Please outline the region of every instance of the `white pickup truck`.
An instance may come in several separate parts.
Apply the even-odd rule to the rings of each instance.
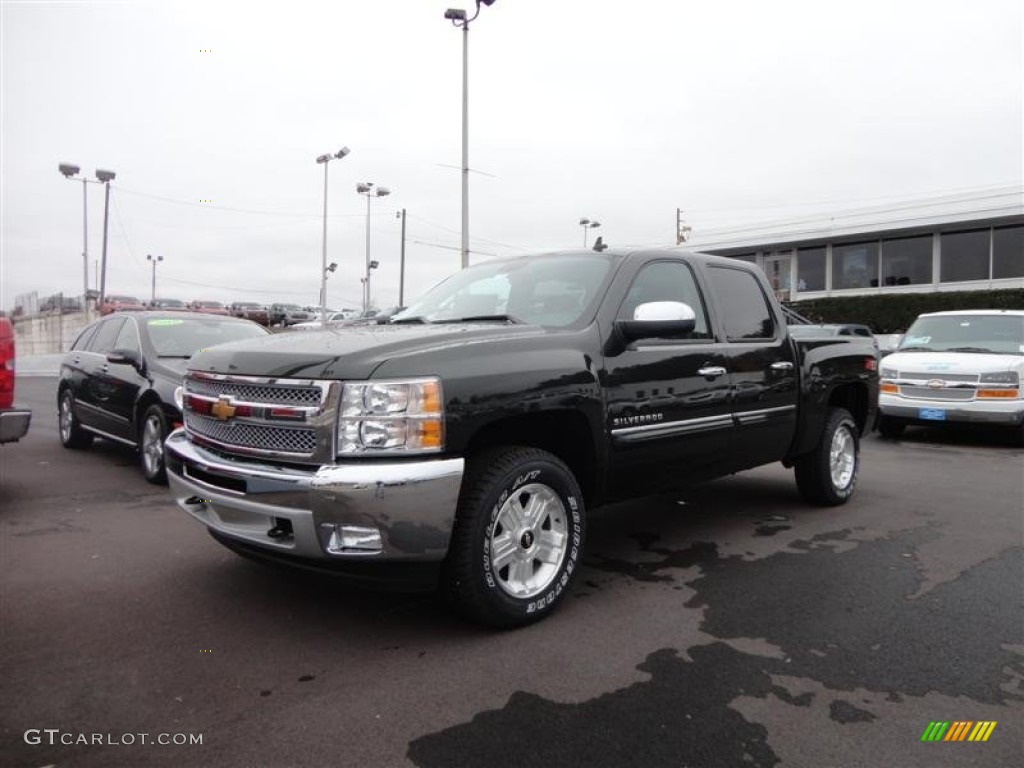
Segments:
[[[1024,399],[1020,388],[1024,373],[1024,310],[971,310],[932,313],[919,316],[905,335],[897,351],[882,359],[878,430],[885,437],[898,437],[908,424],[933,425],[954,422],[968,422],[1002,425],[1018,430],[1024,442]]]

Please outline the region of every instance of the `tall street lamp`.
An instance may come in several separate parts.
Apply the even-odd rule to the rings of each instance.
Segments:
[[[107,255],[109,209],[110,187],[110,182],[114,179],[116,175],[113,171],[97,169],[95,173],[97,180],[105,185],[104,218],[100,278],[98,305],[101,309],[105,301],[105,290]]]
[[[83,311],[87,311],[87,303],[89,290],[88,285],[88,229],[87,206],[87,183],[100,183],[85,176],[81,178],[83,185],[83,305]],[[64,177],[70,180],[79,173],[81,167],[68,163],[59,163],[59,171]]]
[[[151,291],[151,307],[155,302],[155,276],[157,263],[164,261],[163,255],[155,256],[148,254],[146,255],[147,261],[150,261],[152,266]]]
[[[390,194],[390,190],[385,187],[376,186],[370,182],[357,184],[356,190],[358,194],[365,195],[367,200],[366,235],[365,274],[364,281],[363,309],[364,313],[369,308],[371,301],[371,270],[377,267],[377,263],[371,261],[371,230],[370,221],[372,197],[383,197]]]
[[[324,205],[323,220],[322,253],[320,300],[322,326],[326,328],[327,282],[327,274],[328,270],[327,259],[327,226],[328,176],[327,170],[330,161],[334,159],[341,159],[351,152],[347,146],[343,146],[339,151],[333,154],[324,154],[316,158],[316,163],[324,165]]]
[[[495,0],[476,0],[476,11],[472,17],[467,18],[466,11],[461,9],[446,9],[444,17],[452,22],[453,26],[462,28],[463,32],[462,103],[462,157],[461,174],[462,178],[461,201],[461,267],[466,268],[469,264],[469,220],[468,207],[469,203],[468,130],[468,39],[469,23],[479,15],[481,3],[488,6],[492,5]]]
[[[600,222],[588,219],[589,218],[582,218],[579,220],[579,224],[583,229],[583,246],[585,250],[587,246],[587,229],[596,228],[601,226]]]

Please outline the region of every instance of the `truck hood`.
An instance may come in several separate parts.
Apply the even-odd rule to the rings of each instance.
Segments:
[[[1014,371],[1020,371],[1024,363],[1024,355],[940,352],[895,352],[882,359],[881,367],[886,370],[896,370],[902,375],[916,372],[932,374],[939,378],[943,373],[956,374],[975,374]]]
[[[281,378],[368,379],[378,366],[389,359],[414,355],[425,355],[451,347],[472,344],[499,343],[505,340],[546,334],[539,326],[486,323],[462,324],[412,325],[383,325],[283,333],[225,344],[195,353],[189,363],[189,370],[234,375],[247,375]],[[435,373],[428,360],[423,366],[423,375]]]

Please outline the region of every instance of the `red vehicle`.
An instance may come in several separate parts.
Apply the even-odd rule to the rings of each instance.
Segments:
[[[123,295],[107,295],[101,307],[101,315],[107,315],[114,312],[125,311],[142,311],[146,309],[145,305],[138,299],[134,297]]]
[[[228,316],[231,314],[222,303],[217,301],[195,300],[189,305],[190,311],[224,316]]]
[[[13,327],[9,319],[0,316],[0,443],[4,443],[17,441],[27,433],[31,418],[31,412],[27,410],[17,410],[13,409],[15,377],[15,348]]]

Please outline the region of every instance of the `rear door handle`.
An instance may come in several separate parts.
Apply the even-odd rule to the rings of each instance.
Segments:
[[[723,375],[727,372],[725,368],[720,366],[707,366],[698,370],[698,375],[708,378],[715,378]]]
[[[770,365],[771,370],[780,372],[793,370],[793,363],[788,361],[782,361],[776,362]]]

